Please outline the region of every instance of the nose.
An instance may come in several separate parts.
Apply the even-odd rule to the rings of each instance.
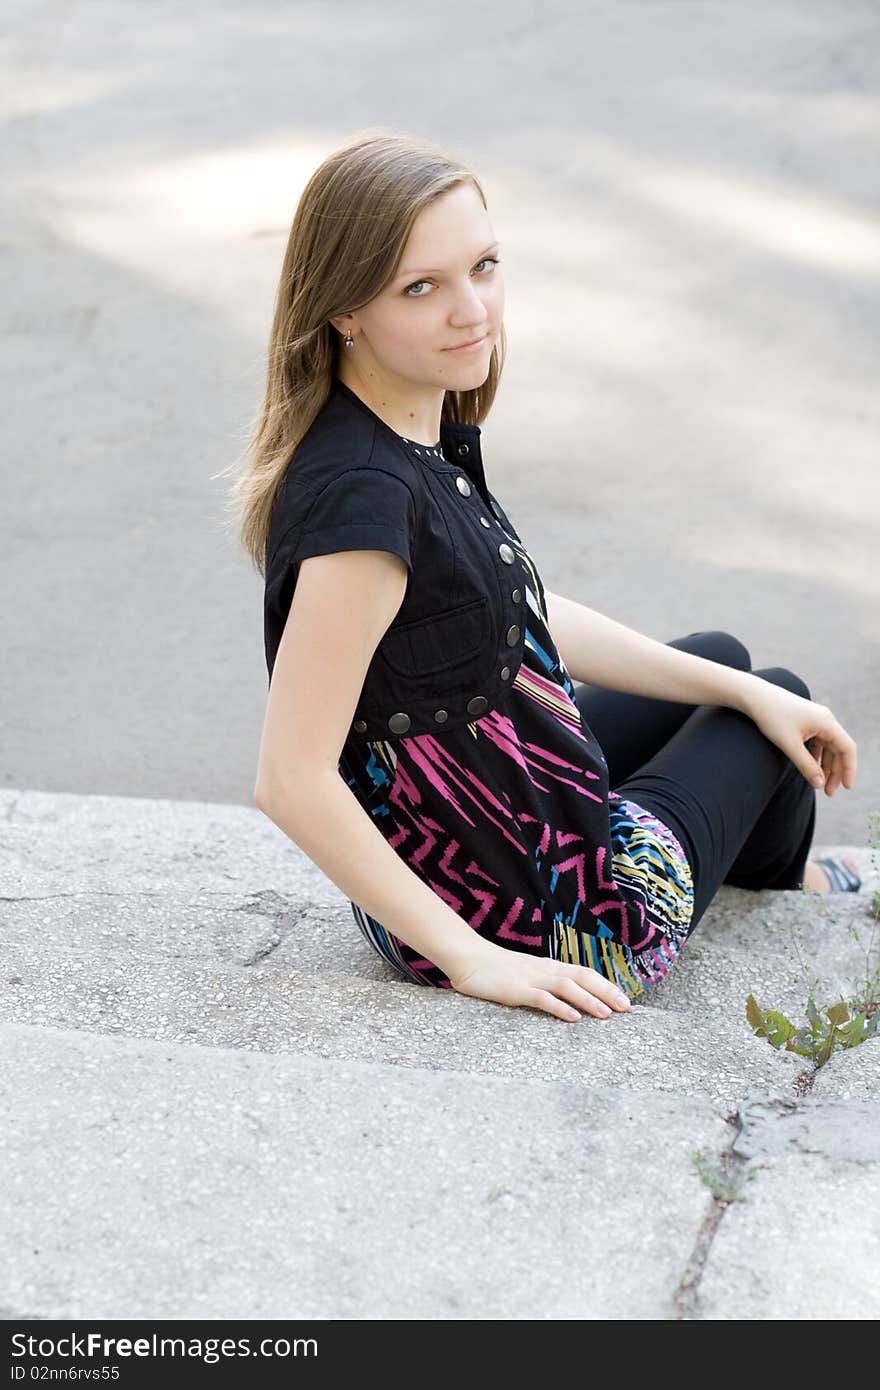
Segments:
[[[460,330],[464,328],[473,329],[473,336],[478,336],[488,324],[489,316],[480,293],[472,282],[468,282],[457,297],[450,321],[454,327]]]

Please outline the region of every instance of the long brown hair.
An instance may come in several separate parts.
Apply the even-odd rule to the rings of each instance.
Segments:
[[[261,576],[265,574],[265,549],[274,502],[283,476],[295,450],[327,398],[337,368],[340,337],[329,319],[355,311],[375,297],[395,275],[414,221],[422,209],[447,189],[469,180],[486,206],[485,194],[475,174],[431,143],[413,137],[370,130],[360,134],[326,158],[306,183],[295,212],[282,265],[269,343],[266,388],[245,452],[246,466],[227,493],[239,524],[241,542]],[[507,345],[502,324],[499,341],[493,346],[487,378],[479,387],[466,391],[446,390],[442,410],[443,420],[480,424],[494,401]]]

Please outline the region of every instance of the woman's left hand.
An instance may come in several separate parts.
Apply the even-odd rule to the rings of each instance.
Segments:
[[[824,784],[825,795],[832,796],[840,784],[851,790],[855,779],[857,764],[857,744],[840,724],[827,706],[809,700],[761,678],[756,676],[756,685],[750,693],[749,703],[745,711],[765,735],[790,758],[811,785],[818,787]]]

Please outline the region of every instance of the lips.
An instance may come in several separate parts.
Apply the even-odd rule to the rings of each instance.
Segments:
[[[475,345],[485,340],[488,335],[484,334],[479,337],[457,345],[453,345],[449,350],[455,350],[466,347]]]

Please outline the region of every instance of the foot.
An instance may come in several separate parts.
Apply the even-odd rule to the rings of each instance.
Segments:
[[[823,866],[812,860],[808,860],[804,871],[804,888],[812,891],[825,892],[831,891],[831,884],[827,872]],[[846,855],[838,856],[852,870],[854,874],[858,875],[858,867],[852,856]]]

